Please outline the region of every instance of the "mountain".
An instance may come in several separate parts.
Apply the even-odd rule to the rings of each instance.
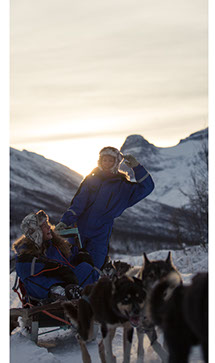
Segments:
[[[204,143],[207,143],[207,129],[191,135],[174,147],[166,148],[160,148],[151,144],[140,135],[132,135],[127,137],[120,150],[125,154],[133,154],[139,162],[145,166],[151,174],[155,182],[155,188],[151,195],[132,207],[127,209],[115,222],[110,244],[110,251],[133,254],[151,251],[161,248],[179,248],[182,244],[199,243],[195,235],[195,231],[190,220],[190,214],[186,211],[180,212],[180,207],[185,206],[188,201],[188,197],[180,192],[191,193],[190,173],[197,167],[203,148]],[[62,165],[37,154],[25,150],[21,151],[11,148],[10,153],[10,201],[11,243],[21,234],[20,223],[26,214],[43,209],[49,214],[51,223],[55,224],[59,222],[61,216],[69,206],[72,198],[76,191],[82,179],[81,175]],[[131,169],[127,168],[123,163],[121,168],[131,174],[132,179]]]
[[[29,213],[40,209],[44,209],[49,214],[51,223],[55,224],[59,222],[59,218],[65,211],[69,207],[72,197],[75,193],[82,179],[81,175],[73,171],[69,168],[35,153],[29,152],[25,150],[21,151],[11,148],[10,151],[10,209],[11,239],[13,240],[21,234],[20,225],[23,218]]]
[[[152,176],[156,186],[154,190],[147,199],[165,204],[174,207],[181,207],[186,205],[189,200],[188,196],[192,192],[191,173],[195,173],[202,158],[202,154],[207,146],[208,140],[208,128],[192,134],[188,137],[180,141],[179,144],[173,147],[163,148],[157,147],[151,144],[140,135],[132,135],[127,138],[121,148],[121,152],[124,154],[132,154],[141,164],[145,166]],[[129,169],[124,165],[122,165],[122,169],[128,172],[132,179],[133,175]]]

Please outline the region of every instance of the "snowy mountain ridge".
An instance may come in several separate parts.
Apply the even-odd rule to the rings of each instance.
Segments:
[[[180,142],[177,146],[168,148],[159,148],[151,144],[140,135],[132,135],[127,137],[121,149],[124,154],[131,153],[146,167],[151,174],[155,182],[155,189],[148,197],[132,207],[127,209],[120,217],[115,220],[112,237],[111,248],[115,251],[125,252],[136,253],[144,248],[151,251],[162,247],[166,248],[178,243],[178,239],[182,236],[185,243],[190,241],[189,230],[189,223],[186,215],[180,217],[180,232],[174,223],[178,213],[177,208],[186,204],[187,198],[181,193],[181,189],[188,193],[190,186],[190,174],[195,166],[195,158],[200,154],[203,142],[207,142],[207,130],[204,130],[187,138],[185,142]],[[81,175],[62,165],[37,154],[25,150],[21,151],[11,148],[10,167],[10,182],[11,244],[20,234],[20,224],[25,215],[43,208],[49,215],[52,224],[58,223],[62,215],[68,207],[82,179]],[[127,169],[123,162],[122,169]],[[131,174],[131,168],[127,171]]]
[[[45,157],[25,150],[21,151],[11,148],[10,149],[10,207],[11,237],[15,239],[20,232],[19,226],[24,216],[32,211],[42,209],[47,211],[53,223],[58,221],[60,217],[68,207],[73,195],[76,191],[82,179],[82,176],[69,168],[51,160],[46,159]]]
[[[176,146],[164,148],[157,147],[152,144],[149,144],[141,135],[130,135],[120,149],[123,154],[130,154],[134,155],[140,163],[146,167],[152,176],[155,183],[155,189],[148,197],[149,200],[156,201],[174,207],[180,207],[185,205],[188,203],[188,199],[181,191],[181,190],[187,194],[192,192],[190,180],[191,172],[195,170],[205,146],[207,145],[208,139],[208,129],[205,129],[192,134],[188,137],[180,141]],[[122,165],[122,169],[128,172],[131,177],[134,176],[126,166]]]

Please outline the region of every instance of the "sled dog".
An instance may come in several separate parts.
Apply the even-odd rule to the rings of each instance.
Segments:
[[[168,347],[169,355],[169,362],[174,363],[187,363],[188,361],[191,346],[200,344],[203,352],[204,361],[208,362],[208,273],[198,273],[193,279],[191,285],[183,286],[180,277],[175,272],[171,272],[169,275],[161,279],[158,285],[153,288],[150,298],[150,301],[148,306],[150,315],[152,320],[156,325],[160,326],[164,333],[165,341]]]
[[[160,279],[172,271],[177,271],[172,262],[171,253],[170,251],[166,259],[167,260],[150,261],[145,253],[143,256],[144,262],[142,268],[128,268],[131,266],[120,261],[108,262],[109,279],[103,277],[95,284],[86,286],[83,293],[85,294],[79,303],[79,310],[74,309],[71,303],[64,304],[66,313],[73,323],[77,325],[79,333],[79,340],[82,352],[83,362],[90,362],[89,354],[86,350],[85,341],[92,339],[93,331],[93,321],[99,321],[101,325],[102,334],[104,338],[105,347],[104,348],[102,340],[99,347],[100,351],[101,362],[115,362],[112,352],[111,343],[114,335],[116,327],[120,325],[124,327],[124,362],[130,362],[130,349],[133,333],[133,327],[137,327],[138,345],[138,362],[143,362],[144,353],[143,344],[144,334],[147,334],[151,342],[152,347],[160,357],[163,362],[167,362],[167,353],[158,341],[155,327],[147,317],[145,307],[148,295],[153,287]],[[133,323],[127,319],[125,324],[119,320],[122,313],[120,309],[116,314],[116,301],[121,301],[121,309],[123,309],[123,303],[126,307],[126,300],[118,287],[124,280],[123,289],[125,294],[130,285],[131,277],[140,288],[141,288],[143,303],[139,305],[140,312],[138,318],[138,323]],[[121,271],[123,266],[123,272],[127,271],[123,278],[117,276],[117,271]],[[108,321],[112,316],[113,312],[117,315],[116,321]],[[102,348],[106,351],[106,356],[111,357],[109,360],[103,356]],[[87,325],[90,317],[91,324]],[[111,293],[115,296],[110,298]],[[110,278],[112,275],[112,283]]]
[[[141,280],[135,277],[123,276],[119,278],[115,275],[112,280],[107,277],[102,277],[94,284],[86,286],[83,291],[82,297],[78,302],[78,309],[75,309],[71,302],[63,303],[66,314],[73,323],[77,324],[78,335],[77,337],[79,341],[82,353],[83,362],[88,363],[91,361],[85,342],[92,340],[94,321],[100,324],[104,347],[104,356],[102,359],[102,352],[100,355],[102,361],[108,363],[117,362],[112,351],[112,341],[114,337],[116,328],[121,325],[124,329],[124,363],[130,363],[130,353],[133,331],[133,327],[137,327],[140,322],[141,312],[144,307],[146,297],[146,293]]]
[[[115,275],[117,275],[119,277],[123,276],[127,271],[131,269],[132,266],[129,264],[123,261],[117,260],[118,261],[113,260],[115,261],[109,260],[104,266],[102,270],[102,275],[107,276],[110,278],[111,278]]]
[[[146,334],[151,342],[151,346],[161,359],[162,362],[167,362],[168,356],[167,352],[157,340],[157,333],[155,329],[155,324],[149,319],[147,306],[150,295],[153,288],[161,279],[173,272],[175,272],[179,277],[181,279],[180,275],[173,263],[172,258],[171,252],[169,252],[166,260],[149,260],[145,252],[143,255],[143,266],[137,270],[136,267],[128,271],[126,275],[132,276],[134,275],[143,281],[143,286],[147,293],[147,300],[141,315],[141,323],[137,326],[138,348],[138,362],[143,362],[144,356],[144,350],[143,346],[144,336]]]

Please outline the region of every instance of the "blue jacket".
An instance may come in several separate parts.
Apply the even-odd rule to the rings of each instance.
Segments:
[[[70,207],[64,214],[61,220],[64,223],[69,226],[77,223],[83,245],[85,248],[85,241],[96,238],[102,246],[100,247],[106,249],[112,228],[113,222],[115,218],[120,216],[125,209],[132,206],[150,194],[154,188],[154,184],[150,175],[144,167],[139,164],[138,166],[133,169],[135,174],[136,182],[128,181],[125,174],[119,173],[107,177],[105,173],[98,168],[94,169],[92,173],[84,179],[72,201]]]
[[[70,260],[64,257],[58,248],[53,245],[52,241],[49,241],[49,246],[43,256],[39,257],[29,255],[26,249],[26,254],[24,253],[16,255],[16,271],[24,285],[29,296],[39,299],[44,299],[48,297],[49,291],[52,285],[59,284],[65,286],[71,283],[77,283],[83,287],[88,284],[95,282],[99,276],[98,272],[94,270],[92,266],[84,262],[75,267],[71,266]]]

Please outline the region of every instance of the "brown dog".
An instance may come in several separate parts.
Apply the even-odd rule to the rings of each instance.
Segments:
[[[112,342],[117,326],[124,326],[124,362],[129,363],[130,359],[130,353],[133,331],[133,327],[137,327],[140,322],[141,316],[141,312],[144,307],[146,297],[146,293],[143,287],[142,281],[136,278],[124,276],[119,278],[116,276],[111,280],[107,277],[103,277],[95,284],[86,286],[83,292],[82,297],[78,303],[78,310],[73,307],[72,303],[68,302],[63,304],[65,311],[67,315],[73,323],[77,324],[78,330],[78,338],[82,351],[82,358],[85,363],[91,362],[85,343],[93,338],[93,326],[94,322],[100,323],[104,346],[105,359],[107,363],[112,363],[116,361],[112,351]]]

